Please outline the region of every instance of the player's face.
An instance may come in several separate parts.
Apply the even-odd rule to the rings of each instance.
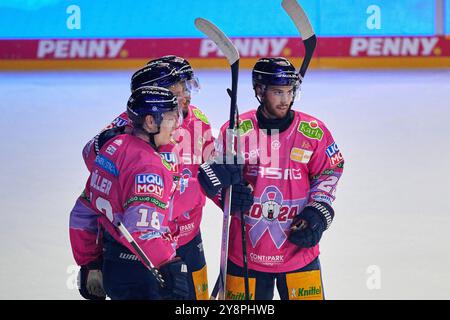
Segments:
[[[190,104],[191,98],[190,93],[186,86],[185,82],[183,81],[184,82],[179,82],[175,84],[168,88],[177,98],[179,107],[182,109],[183,113],[187,113],[188,109],[188,107]]]
[[[160,126],[160,130],[158,134],[156,135],[155,136],[155,143],[159,146],[168,144],[170,142],[172,133],[179,127],[179,121],[180,115],[178,111],[173,111],[169,112],[165,112],[163,115],[163,119]]]
[[[294,98],[294,86],[268,86],[265,95],[264,100],[264,104],[265,112],[268,117],[273,119],[282,118],[286,116],[290,106]]]

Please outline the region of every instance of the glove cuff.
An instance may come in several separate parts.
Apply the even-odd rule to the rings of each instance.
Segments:
[[[103,258],[101,256],[96,259],[97,260],[92,261],[85,265],[83,266],[88,270],[102,270],[103,260]]]
[[[314,201],[305,208],[310,208],[320,215],[323,220],[326,227],[325,230],[327,230],[330,226],[334,218],[334,212],[333,208],[329,205],[325,203],[321,202],[318,202]]]

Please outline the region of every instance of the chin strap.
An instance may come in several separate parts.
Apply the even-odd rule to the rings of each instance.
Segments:
[[[150,132],[143,128],[136,128],[135,126],[134,131],[134,132],[138,132],[142,133],[148,137],[148,142],[153,149],[157,150],[157,147],[155,141],[155,135],[159,134],[160,131],[158,126],[158,132]]]

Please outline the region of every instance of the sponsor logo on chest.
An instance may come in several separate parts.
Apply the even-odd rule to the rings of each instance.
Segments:
[[[298,130],[300,132],[305,136],[309,138],[321,141],[322,138],[324,134],[323,130],[318,125],[317,121],[313,120],[309,122],[301,121]]]
[[[313,153],[313,151],[311,151],[294,147],[291,149],[290,158],[291,160],[297,162],[304,164],[307,164],[310,160]]]
[[[301,169],[289,168],[280,168],[264,167],[256,165],[249,165],[246,174],[250,176],[259,176],[262,178],[277,180],[302,180],[302,174]]]

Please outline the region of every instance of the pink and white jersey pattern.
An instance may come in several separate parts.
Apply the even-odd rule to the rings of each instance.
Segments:
[[[305,206],[314,201],[326,202],[331,205],[335,198],[335,193],[338,181],[342,174],[344,161],[341,153],[328,129],[320,120],[301,112],[296,112],[293,122],[289,128],[281,133],[268,136],[263,130],[259,129],[256,116],[256,109],[240,115],[241,149],[245,158],[244,173],[245,180],[254,188],[254,203],[250,211],[245,215],[248,259],[249,268],[263,272],[287,272],[296,270],[307,265],[319,255],[319,244],[312,248],[300,248],[288,241],[289,231],[293,218],[302,211]],[[229,243],[229,259],[242,267],[242,247],[239,215],[233,215],[231,219]],[[227,124],[221,128],[221,135],[218,140],[223,143],[217,147],[219,152],[223,151]]]

